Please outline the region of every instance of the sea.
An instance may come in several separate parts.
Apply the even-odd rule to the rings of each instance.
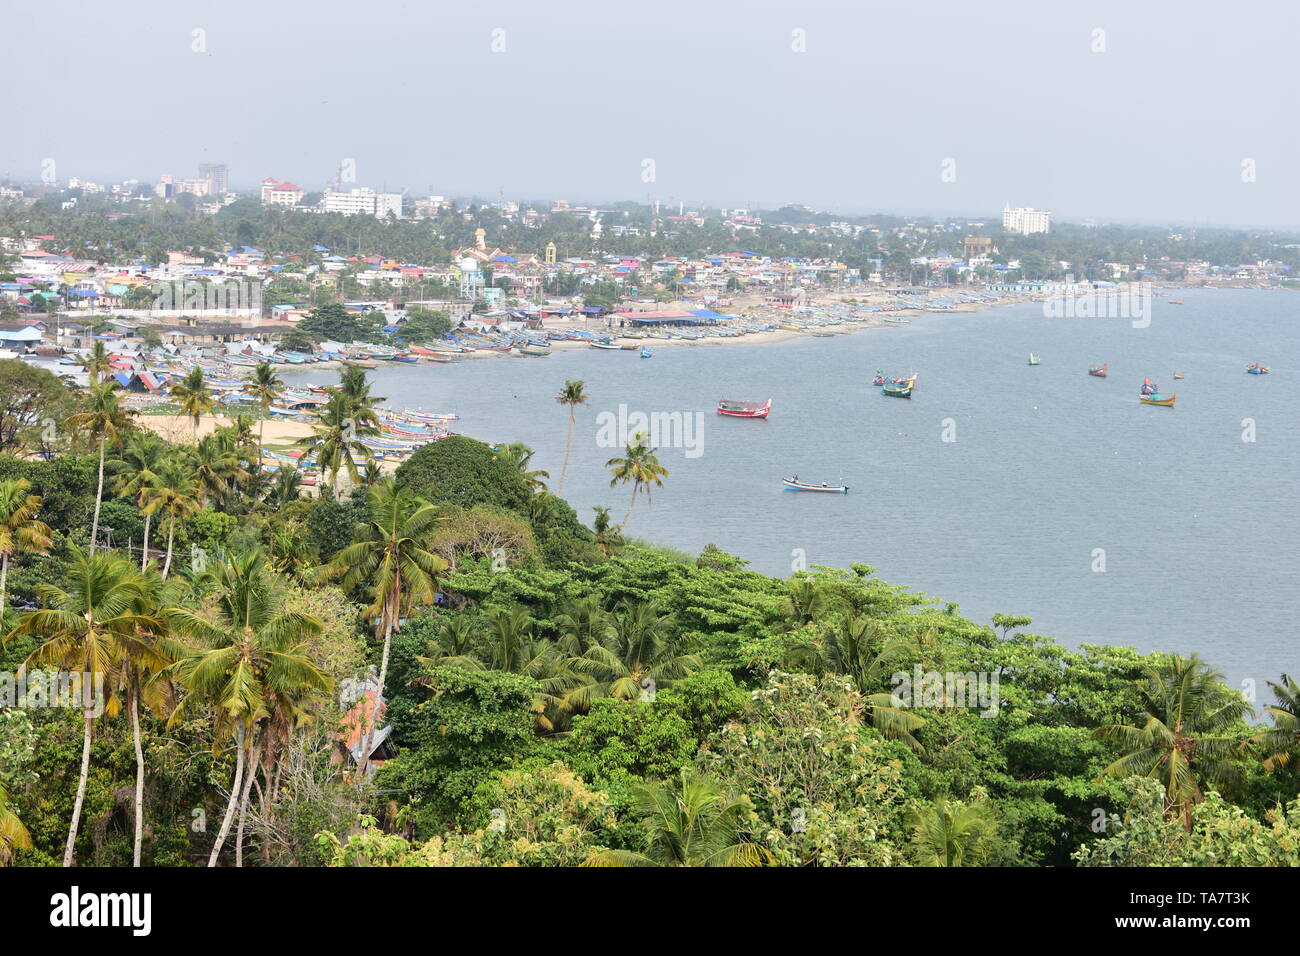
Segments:
[[[590,523],[595,505],[607,505],[617,521],[629,505],[630,487],[611,487],[606,461],[621,454],[621,441],[641,423],[658,425],[659,460],[670,472],[651,503],[638,499],[625,533],[696,554],[711,542],[767,574],[786,576],[804,567],[867,564],[883,581],[904,585],[985,624],[997,612],[1032,617],[1032,630],[1071,646],[1102,643],[1201,655],[1262,704],[1270,701],[1265,682],[1300,672],[1300,504],[1296,498],[1300,459],[1300,293],[1282,290],[1178,290],[1150,301],[1148,317],[1050,317],[1042,302],[917,316],[904,325],[780,342],[659,346],[647,360],[634,351],[563,350],[546,357],[471,358],[444,365],[392,365],[372,372],[373,390],[389,407],[458,412],[455,431],[490,442],[526,442],[555,487],[564,456],[569,411],[553,400],[567,380],[582,380],[591,401],[578,409],[563,497]],[[714,411],[719,398],[773,402],[767,421],[721,417]],[[912,399],[888,398],[869,383],[875,372],[918,376]],[[849,486],[845,495],[783,491],[781,478],[796,474],[804,481]],[[1147,377],[1178,399],[1174,408],[1142,405],[1138,390]],[[336,372],[306,369],[283,374],[292,383],[330,384]],[[1256,360],[1272,368],[1268,376],[1245,373]],[[1089,365],[1109,365],[1106,379],[1087,375]]]

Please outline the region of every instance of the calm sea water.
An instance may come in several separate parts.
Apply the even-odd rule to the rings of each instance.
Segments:
[[[588,522],[593,504],[608,504],[617,519],[627,507],[628,488],[610,488],[604,462],[620,450],[597,445],[598,415],[618,411],[703,413],[699,457],[681,448],[660,449],[670,476],[650,507],[639,501],[627,533],[695,552],[711,542],[748,560],[757,571],[787,576],[800,556],[810,565],[870,564],[883,579],[959,605],[963,615],[986,622],[997,611],[1032,616],[1035,630],[1065,642],[1127,644],[1146,650],[1199,651],[1236,682],[1300,673],[1295,624],[1300,617],[1300,509],[1296,496],[1300,395],[1300,295],[1283,291],[1177,291],[1185,306],[1156,301],[1150,327],[1134,328],[1128,319],[1047,319],[1039,305],[917,317],[910,325],[778,344],[658,347],[649,361],[632,352],[564,351],[545,358],[469,359],[451,365],[386,367],[372,374],[389,405],[460,412],[459,431],[489,441],[524,441],[536,450],[535,464],[558,479],[568,419],[553,397],[567,379],[583,379],[593,401],[579,412],[564,495]],[[888,399],[867,384],[875,369],[920,375],[913,400]],[[717,398],[760,400],[774,398],[772,417],[764,422],[716,417]],[[781,476],[849,484],[847,496],[784,492]],[[1137,392],[1144,376],[1179,396],[1176,409],[1143,406]],[[308,371],[284,376],[293,381],[333,382],[333,373]],[[1256,359],[1273,368],[1269,376],[1247,376],[1245,367]],[[1088,377],[1088,365],[1109,362],[1109,379]],[[1041,366],[1027,366],[1029,351],[1041,354]],[[1255,441],[1242,441],[1252,421]]]

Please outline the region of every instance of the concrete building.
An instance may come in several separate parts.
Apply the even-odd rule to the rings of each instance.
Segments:
[[[1010,208],[1009,203],[1004,206],[1003,217],[1003,228],[1009,232],[1025,235],[1048,233],[1050,229],[1051,212],[1024,207]]]
[[[199,167],[199,178],[207,181],[208,185],[207,194],[221,196],[229,191],[228,165],[222,163],[201,163]]]
[[[367,187],[353,189],[348,192],[327,191],[322,199],[322,211],[352,215],[360,214],[381,217],[391,215],[401,218],[402,212],[402,195],[392,193],[378,193]]]
[[[277,205],[292,207],[300,203],[304,195],[304,191],[296,185],[290,182],[278,182],[272,178],[262,180],[261,187],[261,200],[264,205]]]

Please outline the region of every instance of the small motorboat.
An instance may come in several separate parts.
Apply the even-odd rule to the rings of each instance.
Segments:
[[[1108,374],[1108,363],[1100,366],[1093,366],[1088,369],[1088,374],[1092,376],[1105,378]]]
[[[1249,374],[1260,375],[1269,374],[1271,370],[1267,367],[1263,366],[1259,363],[1254,363],[1246,369]]]
[[[622,350],[622,347],[616,344],[605,342],[592,342],[588,344],[590,348],[605,350]]]
[[[1028,357],[1028,365],[1033,366],[1039,365],[1041,362],[1039,355],[1031,352]]]
[[[847,485],[830,485],[824,482],[819,485],[807,482],[800,481],[797,475],[789,478],[782,477],[782,483],[785,490],[840,494],[846,494],[849,489]]]
[[[1140,396],[1140,401],[1144,404],[1165,407],[1175,407],[1177,395],[1163,396],[1156,392],[1151,394],[1144,394]]]
[[[650,348],[646,347],[642,347],[640,350],[640,358],[645,359],[652,358],[654,353]]]
[[[1180,299],[1170,299],[1166,302],[1172,305],[1184,305],[1184,300]]]
[[[1172,375],[1173,379],[1178,380],[1182,380],[1185,378],[1185,374],[1180,372],[1173,372]]]
[[[716,410],[719,415],[734,417],[757,418],[766,418],[770,412],[772,399],[770,398],[762,403],[757,402],[722,399],[718,401]]]
[[[889,397],[911,398],[918,376],[914,375],[907,379],[896,379],[890,382],[886,382],[881,388],[882,394]]]

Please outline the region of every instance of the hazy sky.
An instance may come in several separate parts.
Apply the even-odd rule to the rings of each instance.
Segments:
[[[1058,218],[1300,226],[1300,0],[1124,0],[932,0],[928,2],[679,2],[496,0],[491,3],[395,3],[324,0],[43,2],[7,8],[0,175],[36,181],[46,158],[55,160],[58,181],[195,176],[199,161],[226,161],[235,187],[249,188],[268,175],[319,190],[345,158],[355,161],[356,185],[442,195],[603,201],[656,198],[730,206],[800,202],[833,210],[988,215],[1009,202],[1053,210]],[[1245,161],[1253,161],[1254,182],[1242,182]]]

